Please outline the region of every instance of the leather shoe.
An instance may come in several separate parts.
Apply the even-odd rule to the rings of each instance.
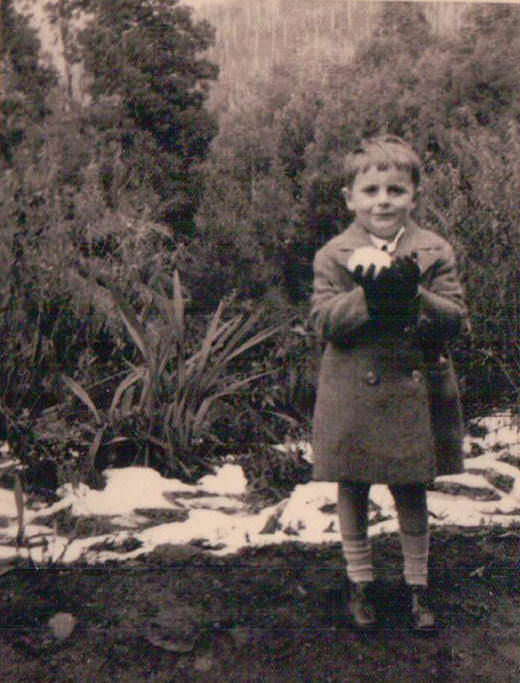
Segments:
[[[356,627],[363,630],[369,630],[374,628],[377,624],[375,609],[369,597],[370,587],[373,585],[369,582],[363,582],[359,583],[350,583],[350,592],[349,609]]]
[[[412,606],[411,608],[413,624],[413,630],[419,632],[432,632],[435,628],[435,618],[432,610],[429,604],[427,587],[419,586],[411,586],[411,594]]]

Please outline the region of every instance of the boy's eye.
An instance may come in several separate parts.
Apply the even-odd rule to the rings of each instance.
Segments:
[[[378,187],[376,186],[367,186],[362,190],[368,195],[373,195],[377,193],[378,191]]]
[[[404,187],[395,185],[396,186],[390,186],[388,189],[389,194],[398,195],[404,194],[407,191]]]

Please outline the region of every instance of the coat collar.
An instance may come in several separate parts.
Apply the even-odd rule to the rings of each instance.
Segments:
[[[368,245],[373,246],[373,242],[370,238],[368,231],[358,222],[354,221],[348,228],[337,237],[339,243],[337,247],[341,250],[350,251]],[[418,230],[417,224],[410,220],[404,233],[399,241],[398,247],[398,251],[406,251],[407,247],[414,240],[414,236]]]

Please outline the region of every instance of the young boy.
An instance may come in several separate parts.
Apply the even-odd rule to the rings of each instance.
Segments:
[[[439,236],[416,225],[412,219],[420,178],[420,160],[412,148],[398,137],[387,135],[369,139],[346,158],[346,203],[356,218],[351,226],[320,249],[315,258],[311,318],[320,337],[327,342],[321,364],[313,426],[314,476],[317,480],[338,481],[338,514],[350,588],[350,609],[355,624],[361,628],[374,628],[377,616],[370,598],[374,573],[368,536],[368,503],[371,483],[389,484],[398,514],[406,584],[410,587],[413,628],[420,631],[433,629],[434,619],[427,596],[429,536],[426,486],[437,475],[462,471],[462,427],[459,397],[450,359],[445,348],[466,323],[466,311],[451,246]]]

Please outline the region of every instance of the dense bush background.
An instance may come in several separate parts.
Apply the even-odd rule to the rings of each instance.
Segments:
[[[261,6],[254,0],[212,14],[217,31],[174,0],[62,0],[48,6],[65,49],[66,75],[79,63],[83,74],[79,91],[39,62],[37,37],[9,0],[1,4],[3,91],[0,114],[0,202],[2,210],[0,409],[6,434],[37,482],[47,477],[52,486],[70,465],[87,478],[108,463],[149,462],[169,473],[195,477],[217,455],[234,452],[276,469],[268,443],[308,436],[319,347],[305,324],[314,251],[351,220],[340,198],[342,154],[363,136],[387,130],[409,139],[425,161],[418,221],[446,236],[456,248],[474,327],[472,344],[455,348],[468,416],[504,403],[516,405],[520,380],[520,240],[518,222],[520,187],[520,9],[513,5],[446,6],[456,22],[448,23],[438,4],[375,3],[361,16],[358,3],[298,3],[297,22],[286,22],[292,2],[279,0]],[[218,341],[214,313],[223,324],[235,324],[252,342],[223,364],[224,336]],[[183,395],[192,368],[199,368],[208,393]],[[242,30],[249,30],[252,68],[245,67],[243,53],[232,48]],[[288,36],[287,28],[301,32],[301,51]],[[274,325],[278,328],[263,339],[262,331]]]
[[[473,349],[458,349],[466,387],[465,400],[470,411],[499,400],[499,390],[517,391],[520,365],[518,288],[519,258],[518,202],[519,160],[518,58],[520,48],[518,7],[467,7],[457,32],[435,32],[422,7],[409,3],[387,3],[378,19],[370,40],[360,42],[352,59],[330,65],[325,58],[322,70],[315,68],[306,82],[292,86],[291,71],[278,67],[267,81],[258,79],[240,101],[221,115],[220,128],[208,161],[205,193],[198,216],[199,230],[218,266],[213,269],[215,292],[223,281],[250,295],[285,296],[295,305],[308,299],[313,255],[318,247],[350,221],[340,196],[342,155],[362,137],[384,130],[401,135],[413,143],[424,160],[422,195],[417,218],[422,224],[440,232],[454,244],[467,292],[473,327]]]

